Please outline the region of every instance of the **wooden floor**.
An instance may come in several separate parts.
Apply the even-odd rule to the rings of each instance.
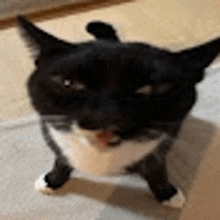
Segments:
[[[121,38],[125,41],[133,40],[134,41],[142,41],[149,42],[156,45],[173,49],[178,49],[194,45],[212,38],[220,33],[220,1],[212,0],[172,0],[160,1],[156,4],[154,0],[137,0],[135,1],[122,1],[121,4],[108,4],[103,6],[103,4],[92,5],[92,7],[80,8],[74,8],[63,13],[57,17],[36,23],[41,27],[59,37],[71,41],[78,41],[92,39],[84,30],[86,22],[93,20],[102,20],[112,23],[117,28]],[[31,110],[26,92],[25,83],[28,76],[33,69],[33,64],[27,49],[17,33],[17,29],[13,27],[0,31],[1,50],[0,93],[0,119],[11,119],[28,114]]]

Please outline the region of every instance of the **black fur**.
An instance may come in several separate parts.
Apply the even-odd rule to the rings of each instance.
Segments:
[[[67,162],[66,158],[61,156],[59,156],[58,158],[57,156],[53,169],[45,176],[45,180],[47,183],[47,187],[49,187],[53,189],[57,189],[59,188],[68,180],[71,173],[73,169]]]
[[[28,45],[35,51],[35,70],[27,82],[28,90],[34,107],[42,117],[43,131],[47,141],[58,157],[54,170],[45,177],[52,188],[60,187],[68,178],[71,169],[63,158],[58,146],[50,138],[46,125],[48,122],[58,129],[68,130],[73,121],[77,121],[82,128],[89,129],[104,129],[113,125],[117,127],[115,134],[119,135],[121,139],[134,139],[145,135],[150,137],[149,131],[153,129],[160,133],[166,132],[168,139],[161,144],[153,154],[147,155],[144,160],[127,169],[131,171],[137,172],[147,180],[154,194],[159,201],[169,200],[177,191],[174,186],[168,182],[165,164],[167,154],[181,127],[182,122],[196,101],[195,85],[203,79],[205,69],[214,59],[220,51],[220,37],[196,47],[177,52],[173,52],[144,43],[121,43],[115,31],[110,25],[100,22],[92,22],[87,25],[87,31],[95,36],[97,40],[81,43],[69,43],[58,39],[36,27],[23,16],[18,16],[18,23]],[[152,92],[148,95],[140,94],[136,91],[146,85],[152,85]],[[76,91],[73,86],[76,81],[84,86],[82,90]],[[64,85],[65,80],[69,80],[73,85]],[[50,117],[55,115],[55,120]]]
[[[119,41],[119,40],[116,34],[114,29],[109,25],[98,21],[96,22],[91,22],[87,25],[86,30],[90,33],[92,34],[98,39],[108,40]]]

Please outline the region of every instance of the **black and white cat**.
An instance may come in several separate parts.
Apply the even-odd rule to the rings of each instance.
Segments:
[[[96,40],[82,43],[69,43],[58,39],[36,27],[23,16],[18,16],[18,22],[22,35],[27,43],[35,51],[35,70],[28,80],[28,89],[32,104],[41,117],[42,132],[48,145],[57,157],[52,170],[38,179],[35,184],[36,189],[46,192],[53,191],[63,186],[68,180],[71,173],[75,168],[98,175],[110,175],[133,172],[140,174],[148,183],[157,200],[163,204],[181,208],[186,200],[183,193],[168,181],[166,166],[166,156],[174,141],[177,137],[183,121],[196,101],[195,85],[203,79],[205,69],[215,58],[220,50],[220,37],[196,47],[177,52],[173,52],[143,43],[124,43],[120,41],[115,31],[110,25],[98,21],[89,23],[86,28],[88,32],[95,36]],[[98,138],[101,133],[107,133],[111,135],[106,139],[105,134],[103,140]]]

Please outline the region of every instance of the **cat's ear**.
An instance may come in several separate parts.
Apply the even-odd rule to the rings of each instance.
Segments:
[[[110,25],[100,21],[94,21],[87,24],[86,29],[89,33],[93,35],[99,40],[117,41],[119,41],[119,39],[114,28]]]
[[[213,60],[217,57],[218,53],[220,53],[220,37],[216,38],[216,39],[198,46],[178,52],[177,54],[179,61],[188,66],[193,68],[194,69],[204,69],[210,65]]]
[[[188,80],[194,83],[198,83],[203,79],[204,73],[205,68],[208,67],[217,56],[220,52],[220,37],[216,38],[216,39],[195,47],[177,52],[163,51],[164,55],[160,57],[154,59],[152,62],[153,70],[152,68],[151,80],[155,82],[168,81],[178,81],[180,82],[184,80]]]
[[[187,77],[192,80],[196,83],[200,82],[203,79],[204,75],[204,71],[206,67],[208,67],[217,56],[220,52],[220,37],[219,37],[214,40],[208,42],[190,49],[186,49],[175,54],[174,56],[178,64],[180,64],[184,70],[184,77]]]
[[[36,59],[37,59],[41,56],[51,56],[51,57],[60,53],[62,53],[70,51],[77,47],[76,45],[62,41],[51,35],[45,32],[34,25],[26,18],[25,17],[20,15],[17,18],[19,29],[21,33],[21,35],[25,40],[28,46],[29,47],[33,50],[33,54]]]

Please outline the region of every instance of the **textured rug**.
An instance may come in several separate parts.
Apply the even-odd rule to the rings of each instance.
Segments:
[[[169,219],[178,219],[182,211],[163,206],[157,203],[152,195],[146,182],[136,175],[109,177],[96,177],[77,171],[72,174],[72,178],[63,188],[53,195],[44,195],[34,190],[34,181],[42,174],[49,170],[52,166],[54,157],[52,153],[46,146],[41,134],[37,114],[33,114],[13,121],[6,121],[2,120],[0,123],[0,170],[1,174],[0,185],[0,215],[13,217],[21,219],[26,219],[37,220],[41,219],[54,220],[110,220],[114,219],[121,220],[128,220],[151,219],[160,220]],[[199,94],[197,104],[183,126],[181,134],[169,156],[168,163],[168,167],[171,181],[182,189],[186,196],[197,171],[197,168],[219,125],[220,119],[220,65],[214,65],[206,70],[206,79],[197,86]]]

